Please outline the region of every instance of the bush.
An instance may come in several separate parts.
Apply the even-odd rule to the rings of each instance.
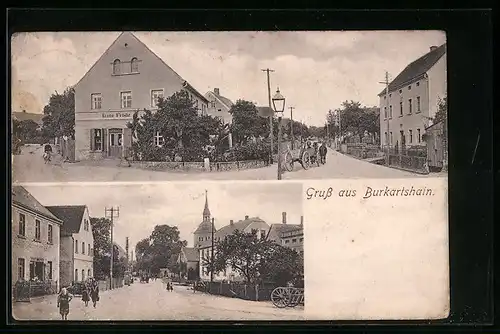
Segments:
[[[269,159],[270,145],[264,141],[258,141],[254,142],[250,142],[243,145],[237,145],[232,148],[224,153],[220,159],[222,161],[236,161],[259,160],[266,161]]]

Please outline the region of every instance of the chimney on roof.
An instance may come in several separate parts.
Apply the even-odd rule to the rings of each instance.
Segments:
[[[249,218],[249,216],[247,215],[245,215],[245,220],[248,220]]]
[[[286,212],[282,212],[282,223],[285,224],[287,223]]]
[[[304,218],[305,217],[301,216],[300,221],[300,226],[303,226],[303,222]]]
[[[220,95],[220,91],[219,88],[214,88],[214,92],[216,95]]]
[[[26,113],[26,110],[24,109],[21,111],[24,113]]]
[[[231,226],[232,224],[233,226],[234,222],[231,218],[230,223]]]
[[[435,46],[431,46],[430,49],[431,52],[437,49],[439,47]]]

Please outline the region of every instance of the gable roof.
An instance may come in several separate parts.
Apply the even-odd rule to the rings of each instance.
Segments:
[[[33,113],[23,112],[13,112],[12,114],[14,119],[21,121],[31,120],[40,125],[44,123],[43,122],[42,120],[44,116],[44,114]]]
[[[127,36],[134,38],[140,44],[148,50],[152,54],[165,66],[174,73],[175,77],[176,75],[180,81],[182,81],[183,86],[191,90],[202,98],[206,100],[205,102],[208,103],[208,100],[184,79],[171,67],[161,58],[155,53],[144,43],[136,36],[132,32],[124,31],[115,39],[105,51],[82,77],[74,86],[75,87],[89,74],[96,65],[98,63],[107,55],[113,46],[121,39]]]
[[[195,231],[194,233],[211,233],[212,223],[209,221],[204,221],[200,223],[198,227]],[[217,231],[215,227],[214,228],[214,233]]]
[[[258,217],[250,217],[250,218],[243,220],[241,220],[225,226],[221,228],[216,232],[216,236],[222,239],[223,238],[228,235],[234,234],[233,233],[238,229],[241,233],[253,223],[258,222],[264,222],[265,224],[265,221]]]
[[[188,247],[184,247],[183,249],[182,247],[182,251],[185,256],[187,261],[190,262],[198,262],[199,260],[199,253],[197,249]]]
[[[211,91],[209,91],[205,94],[208,95],[212,96],[216,99],[228,109],[228,110],[231,109],[232,105],[234,104],[231,100],[221,95],[215,93]]]
[[[410,81],[419,77],[423,75],[436,64],[436,63],[446,52],[446,43],[445,43],[409,64],[389,85],[389,92],[396,90],[403,86]],[[380,93],[378,94],[379,96],[385,93],[385,89]]]
[[[63,221],[63,224],[61,228],[61,233],[65,235],[76,233],[80,232],[81,224],[86,207],[85,205],[76,205],[72,206],[47,206],[47,208],[50,212]]]
[[[272,224],[269,229],[269,231],[267,235],[268,239],[272,233],[279,241],[281,238],[283,233],[284,233],[296,230],[302,228],[299,224]]]
[[[12,204],[17,205],[21,207],[35,212],[47,218],[57,222],[61,224],[64,222],[53,214],[45,207],[33,196],[22,186],[13,186],[11,194],[12,198]]]

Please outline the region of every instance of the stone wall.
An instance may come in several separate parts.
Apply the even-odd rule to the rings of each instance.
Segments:
[[[143,169],[162,171],[196,172],[213,172],[226,171],[241,170],[265,167],[269,163],[259,160],[250,160],[248,161],[224,162],[210,162],[209,170],[206,169],[204,162],[159,162],[137,161],[130,161],[131,167]]]

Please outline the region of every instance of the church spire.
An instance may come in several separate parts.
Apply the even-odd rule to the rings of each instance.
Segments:
[[[209,208],[208,203],[208,199],[207,190],[205,190],[205,206],[203,212],[203,221],[209,221],[210,219],[211,214]]]

